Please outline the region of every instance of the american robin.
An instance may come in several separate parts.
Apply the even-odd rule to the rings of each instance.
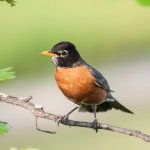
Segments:
[[[85,62],[81,57],[76,48],[72,43],[68,42],[61,42],[55,45],[54,45],[50,51],[43,51],[41,54],[48,56],[52,56],[52,61],[56,67],[55,72],[55,78],[59,88],[67,98],[78,105],[79,105],[79,111],[83,111],[82,112],[86,111],[94,113],[94,117],[93,126],[96,130],[97,132],[97,128],[98,120],[97,122],[96,112],[104,112],[113,108],[121,110],[128,113],[134,113],[128,109],[121,104],[113,97],[111,93],[112,91],[107,81],[103,75],[97,70],[90,65]],[[68,115],[78,108],[78,106],[68,113]]]

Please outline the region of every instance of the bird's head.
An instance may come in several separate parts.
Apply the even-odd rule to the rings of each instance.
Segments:
[[[49,51],[43,51],[41,54],[48,56],[51,56],[52,57],[52,61],[56,67],[74,67],[79,64],[80,64],[81,60],[81,58],[77,50],[76,49],[76,48],[72,43],[68,42],[61,42],[53,46],[51,50]]]

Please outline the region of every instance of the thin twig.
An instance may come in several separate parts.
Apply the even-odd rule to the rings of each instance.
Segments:
[[[57,132],[45,130],[39,128],[38,125],[37,120],[38,122],[38,117],[36,117],[35,124],[36,129],[39,131],[51,134],[55,134]]]
[[[52,113],[45,112],[42,106],[37,105],[27,100],[30,98],[18,97],[12,96],[2,93],[0,93],[0,102],[3,102],[18,106],[23,107],[31,112],[36,118],[36,129],[43,132],[50,133],[54,134],[54,132],[50,131],[46,131],[38,128],[37,122],[37,118],[43,118],[57,122],[59,122],[64,125],[70,126],[74,126],[88,128],[93,128],[93,124],[88,122],[75,121],[73,120],[67,119],[63,119],[62,120],[63,116],[59,115],[52,114]],[[99,123],[98,125],[98,129],[100,129],[107,130],[124,134],[132,136],[143,139],[146,142],[150,142],[150,135],[145,134],[140,131],[136,130],[129,129],[115,126],[107,124]]]

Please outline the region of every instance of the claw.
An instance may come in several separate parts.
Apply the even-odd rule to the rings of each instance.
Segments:
[[[66,115],[65,115],[58,120],[57,125],[59,128],[60,123],[64,121],[64,120],[68,120],[69,116],[68,114]]]
[[[65,120],[67,121],[69,117],[70,114],[75,111],[78,107],[76,107],[73,109],[65,115],[59,119],[58,123],[57,121],[57,126],[59,126],[59,124]]]
[[[97,119],[95,119],[92,124],[93,129],[97,132],[96,133],[98,132],[99,123],[98,123]]]

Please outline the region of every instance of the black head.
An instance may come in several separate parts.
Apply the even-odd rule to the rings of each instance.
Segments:
[[[77,50],[76,49],[76,48],[72,43],[68,42],[61,42],[53,46],[51,50],[49,52],[53,54],[57,54],[56,55],[52,57],[52,60],[56,67],[74,67],[78,65],[81,65],[83,61],[82,60]]]

